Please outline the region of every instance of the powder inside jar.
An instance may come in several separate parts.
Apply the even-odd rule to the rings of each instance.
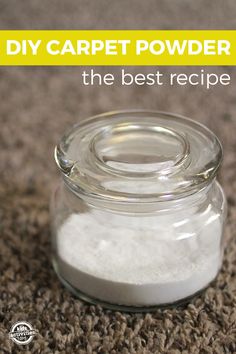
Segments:
[[[174,302],[192,295],[209,284],[216,276],[221,264],[220,242],[221,234],[221,224],[217,214],[212,211],[206,216],[191,218],[191,222],[186,213],[170,216],[157,215],[144,217],[132,216],[101,212],[94,209],[92,213],[71,214],[58,231],[57,241],[58,255],[58,264],[61,276],[76,288],[94,298],[117,304],[137,306],[149,306]]]

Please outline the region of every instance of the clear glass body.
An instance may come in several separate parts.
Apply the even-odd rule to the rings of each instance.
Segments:
[[[150,129],[151,121],[146,120],[144,128],[139,120],[135,125],[126,118],[126,126],[124,131],[124,117],[122,112],[122,122],[115,117],[112,123],[112,134],[104,122],[89,140],[89,149],[83,151],[87,135],[83,133],[79,140],[77,132],[82,132],[80,127],[76,126],[62,139],[64,147],[60,145],[56,150],[56,160],[64,177],[52,196],[51,207],[53,261],[55,270],[63,283],[80,298],[112,308],[138,311],[147,310],[157,306],[176,303],[196,294],[214,280],[221,266],[224,246],[223,233],[226,211],[225,195],[215,177],[221,158],[221,147],[216,137],[206,129],[210,146],[202,158],[197,149],[198,136],[194,134],[195,130],[204,128],[195,126],[192,135],[180,135],[177,126],[172,129],[168,126],[166,116],[163,123],[155,120],[155,115],[164,115],[156,112],[151,118],[155,123],[155,131]],[[82,152],[87,160],[74,159],[74,154]],[[123,127],[117,136],[118,125]],[[188,125],[188,121],[183,121],[177,117],[183,124]],[[138,112],[132,112],[130,116],[137,116]],[[77,150],[80,141],[84,144]],[[201,132],[200,139],[206,136]]]

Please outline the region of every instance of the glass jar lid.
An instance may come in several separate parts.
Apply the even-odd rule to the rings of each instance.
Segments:
[[[222,159],[222,147],[217,137],[206,127],[192,120],[181,116],[163,112],[145,111],[122,111],[120,112],[112,112],[87,119],[76,125],[64,135],[55,150],[55,158],[69,188],[81,195],[117,202],[152,202],[177,199],[195,193],[210,183],[215,176]]]

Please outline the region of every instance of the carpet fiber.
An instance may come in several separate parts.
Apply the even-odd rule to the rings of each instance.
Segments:
[[[236,320],[235,293],[236,289],[235,272],[236,243],[235,239],[236,221],[236,157],[236,100],[235,95],[236,69],[220,67],[206,69],[219,74],[226,72],[231,75],[232,84],[224,87],[217,86],[207,91],[204,87],[183,86],[170,88],[167,84],[162,87],[133,86],[127,87],[81,86],[81,73],[84,68],[19,68],[0,68],[0,180],[0,324],[0,353],[86,353],[137,354],[157,353],[180,354],[210,354],[235,353]],[[214,283],[206,290],[183,306],[158,310],[152,313],[136,314],[113,312],[81,302],[68,292],[59,282],[52,268],[50,260],[50,237],[49,202],[50,194],[59,178],[53,158],[53,148],[67,127],[85,117],[112,109],[139,108],[166,110],[185,115],[204,123],[218,135],[224,145],[224,161],[219,178],[226,192],[229,208],[225,234],[226,248],[222,270]],[[0,28],[176,28],[230,28],[235,18],[236,5],[234,1],[224,1],[224,12],[215,2],[205,1],[194,2],[182,1],[181,6],[172,1],[150,1],[150,9],[140,1],[130,1],[129,10],[124,2],[59,1],[52,0],[46,5],[45,1],[6,2],[4,6],[0,3],[1,13]],[[12,342],[7,336],[14,322],[27,320],[38,332],[31,343],[24,348]],[[172,71],[189,73],[195,71],[199,72],[200,68],[161,68],[166,75]],[[133,72],[153,72],[156,68],[128,68]],[[112,71],[119,76],[120,68],[97,68],[98,72]],[[126,10],[123,17],[122,9]]]

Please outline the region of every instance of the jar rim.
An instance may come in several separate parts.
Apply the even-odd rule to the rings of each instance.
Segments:
[[[180,115],[161,111],[139,110],[124,110],[109,112],[91,117],[76,124],[64,134],[55,150],[55,159],[58,166],[68,187],[77,194],[94,199],[122,203],[149,203],[179,199],[197,192],[210,184],[215,177],[222,160],[223,153],[220,141],[212,131],[202,124],[193,120]]]

